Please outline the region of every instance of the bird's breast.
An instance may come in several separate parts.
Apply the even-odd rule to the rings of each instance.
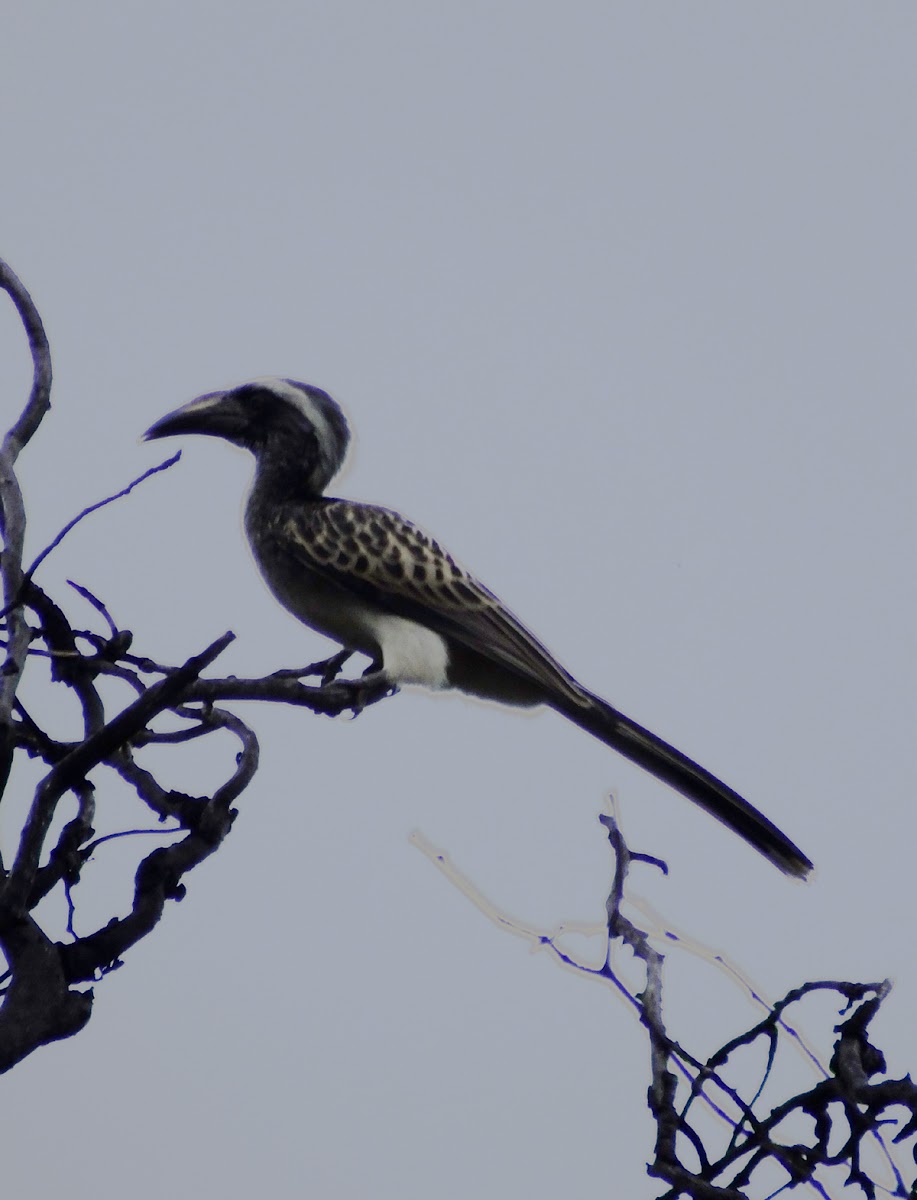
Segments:
[[[362,600],[298,559],[273,537],[247,523],[250,543],[254,558],[269,589],[282,606],[306,625],[352,649],[372,654],[378,649],[374,642],[371,629],[367,623],[367,606]]]
[[[393,684],[416,684],[439,689],[447,686],[449,654],[446,640],[433,630],[408,618],[397,615],[329,578],[304,562],[258,520],[249,520],[247,514],[246,529],[254,558],[269,589],[282,606],[306,625],[346,647],[381,659],[387,675]]]

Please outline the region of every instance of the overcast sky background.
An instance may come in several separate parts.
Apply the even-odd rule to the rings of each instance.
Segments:
[[[808,978],[896,979],[875,1032],[894,1076],[917,1070],[913,887],[915,834],[917,380],[917,10],[913,5],[543,3],[92,3],[7,5],[0,21],[1,251],[31,290],[52,338],[55,407],[21,462],[34,555],[79,508],[117,489],[173,448],[137,440],[153,420],[196,394],[270,373],[322,385],[348,409],[357,437],[342,493],[395,506],[429,528],[498,592],[585,683],[723,776],[786,830],[819,865],[813,884],[796,887],[704,814],[552,714],[517,715],[451,698],[404,694],[349,722],[247,705],[264,761],[224,849],[189,878],[188,896],[97,990],[93,1021],[79,1037],[35,1053],[3,1083],[3,1183],[10,1195],[291,1197],[652,1196],[647,1049],[638,1025],[612,994],[493,928],[407,841],[415,828],[444,848],[495,904],[537,926],[602,921],[610,863],[596,815],[615,788],[631,845],[670,862],[667,881],[642,872],[633,885],[677,927],[733,958],[772,996]],[[281,611],[263,588],[243,543],[239,516],[251,465],[223,443],[187,440],[180,465],[80,527],[42,570],[41,581],[61,599],[72,576],[102,596],[145,654],[176,663],[231,628],[238,636],[221,669],[258,674],[320,658],[331,648]],[[672,963],[670,1032],[704,1053],[757,1016],[717,975]],[[128,905],[136,844],[104,846],[77,893],[84,932]],[[3,421],[10,423],[27,393],[30,364],[11,308],[0,313]],[[213,786],[232,766],[230,745],[171,778],[184,788]],[[103,787],[99,830],[136,824],[137,807]],[[16,827],[14,798],[0,817],[5,852]]]

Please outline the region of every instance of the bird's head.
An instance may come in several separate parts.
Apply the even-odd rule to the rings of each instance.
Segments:
[[[285,470],[302,472],[303,482],[315,493],[321,493],[343,464],[350,438],[349,427],[341,409],[325,391],[308,384],[278,377],[264,377],[228,390],[202,395],[163,417],[145,432],[144,441],[184,434],[202,434],[220,437],[251,451],[262,466],[276,466]]]

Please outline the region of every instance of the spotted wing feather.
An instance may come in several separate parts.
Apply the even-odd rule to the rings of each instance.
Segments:
[[[274,522],[283,542],[312,569],[351,590],[376,601],[394,613],[413,618],[545,686],[548,693],[557,693],[581,706],[590,703],[582,689],[545,648],[503,604],[429,535],[393,510],[341,500],[331,500],[304,508],[298,505],[279,511]]]

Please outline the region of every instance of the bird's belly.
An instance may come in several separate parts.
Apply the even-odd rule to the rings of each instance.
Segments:
[[[379,650],[367,618],[367,606],[349,593],[298,563],[287,566],[279,556],[268,560],[256,551],[255,556],[267,586],[283,607],[309,627],[349,648],[372,655]]]
[[[352,649],[364,651],[373,648],[366,638],[356,599],[292,556],[274,537],[263,534],[248,511],[246,522],[249,545],[264,582],[280,604],[299,620],[316,631]]]
[[[385,673],[396,684],[418,684],[429,688],[440,689],[448,686],[449,649],[444,638],[433,630],[410,619],[380,611],[369,614],[368,619],[374,636],[380,647]]]
[[[385,611],[269,546],[258,545],[252,538],[252,550],[266,584],[283,607],[309,627],[348,648],[381,660],[388,678],[395,684],[418,684],[434,688],[447,687],[448,649],[445,640],[436,632],[414,621]]]

